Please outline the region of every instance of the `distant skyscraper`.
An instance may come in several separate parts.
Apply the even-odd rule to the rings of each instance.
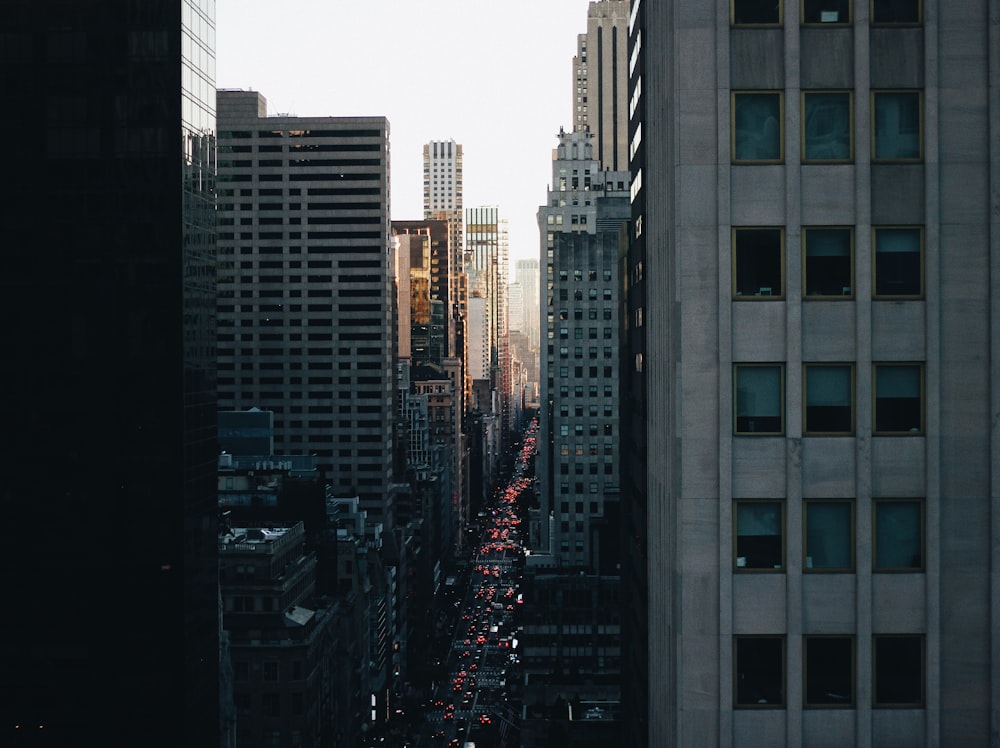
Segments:
[[[321,470],[337,496],[359,496],[368,516],[386,522],[390,504],[394,355],[392,280],[386,258],[391,246],[388,210],[388,122],[382,117],[268,117],[264,98],[254,91],[218,91],[220,167],[219,242],[219,408],[236,410],[254,406],[275,412],[275,449],[278,454],[315,453]]]
[[[602,172],[593,154],[590,134],[584,130],[571,133],[561,132],[553,164],[553,186],[538,216],[547,279],[546,304],[541,336],[547,343],[541,355],[541,390],[538,468],[541,509],[541,550],[550,550],[562,565],[597,570],[604,565],[603,552],[616,556],[617,529],[605,528],[606,504],[618,499],[618,375],[619,305],[618,262],[619,230],[630,214],[624,188],[628,173]]]
[[[630,556],[623,565],[623,678],[630,746],[984,746],[997,744],[1000,627],[997,403],[1000,390],[997,201],[1000,188],[997,27],[985,2],[730,2],[725,13],[708,12],[701,0],[635,0],[632,25],[632,245],[625,260],[628,323],[623,355],[623,505]]]
[[[515,262],[516,280],[522,290],[522,309],[523,319],[521,331],[527,335],[532,346],[537,349],[539,342],[539,319],[540,287],[539,264],[538,259],[520,259]]]
[[[216,439],[214,341],[215,207],[214,4],[171,0],[66,2],[10,0],[0,23],[2,89],[32,121],[33,146],[10,148],[0,189],[4,235],[0,301],[6,321],[0,379],[5,384],[1,502],[8,527],[3,579],[7,604],[0,655],[3,744],[100,745],[116,736],[148,746],[220,746],[219,687],[220,629],[215,488]],[[7,117],[0,126],[7,143],[24,142],[24,121]]]
[[[628,171],[628,32],[629,0],[599,0],[588,5],[587,33],[578,35],[578,50],[573,59],[574,75],[574,130],[588,130],[594,135],[594,156],[605,170]]]

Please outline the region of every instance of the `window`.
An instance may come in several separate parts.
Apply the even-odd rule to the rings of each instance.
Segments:
[[[853,502],[845,500],[807,500],[804,504],[804,535],[805,539],[804,556],[805,571],[851,571],[854,567],[853,538]]]
[[[852,637],[843,636],[806,636],[803,643],[804,667],[804,705],[813,707],[852,706],[854,701],[854,649]]]
[[[923,503],[919,500],[879,499],[874,501],[874,567],[876,571],[918,571],[923,569]]]
[[[850,10],[851,6],[850,0],[803,0],[802,9],[802,23],[807,24],[846,24],[851,22]]]
[[[871,11],[872,24],[919,24],[921,20],[921,0],[872,0]]]
[[[804,368],[805,392],[804,433],[849,434],[854,432],[853,402],[853,366],[847,365],[807,364]]]
[[[850,93],[845,91],[822,92],[802,92],[802,161],[807,162],[847,162],[853,158],[852,102]]]
[[[876,635],[873,642],[874,706],[922,706],[924,699],[924,644],[922,635]]]
[[[733,271],[733,295],[745,299],[782,297],[784,292],[782,228],[734,228],[732,233],[734,270]]]
[[[874,296],[879,297],[919,297],[923,295],[922,229],[918,227],[885,227],[873,229],[874,261]]]
[[[735,556],[734,561],[736,569],[757,570],[782,570],[784,556],[783,537],[783,501],[741,501],[735,503]]]
[[[875,399],[874,430],[876,434],[895,433],[922,433],[923,427],[922,394],[922,370],[920,364],[874,364],[874,395]]]
[[[279,680],[279,672],[278,661],[263,661],[263,680],[272,682]]]
[[[850,298],[853,294],[853,237],[851,228],[815,227],[803,229],[804,259],[803,263],[804,279],[803,287],[806,298],[836,297],[841,298]]]
[[[765,162],[778,163],[783,160],[783,148],[782,125],[783,120],[782,93],[775,91],[760,91],[756,92],[733,92],[732,97],[733,122],[731,143],[733,162]]]
[[[735,676],[734,680],[735,692],[735,706],[740,707],[779,707],[784,705],[784,638],[777,636],[736,636],[734,644]]]
[[[782,19],[781,14],[781,0],[731,0],[731,21],[733,25],[780,25]]]
[[[735,433],[740,434],[781,434],[783,430],[783,367],[779,365],[735,365]]]
[[[872,141],[872,161],[919,161],[922,157],[921,116],[921,96],[919,91],[874,91],[872,95],[873,136]]]

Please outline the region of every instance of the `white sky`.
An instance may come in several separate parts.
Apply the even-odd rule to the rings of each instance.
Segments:
[[[387,116],[390,127],[391,216],[396,221],[422,218],[422,146],[429,141],[453,139],[464,146],[464,208],[495,204],[509,221],[511,259],[538,257],[537,208],[544,203],[552,177],[551,156],[560,126],[572,130],[573,100],[572,62],[578,34],[586,32],[588,0],[329,0],[217,0],[217,87],[259,91],[267,100],[269,114],[285,113],[298,116]]]

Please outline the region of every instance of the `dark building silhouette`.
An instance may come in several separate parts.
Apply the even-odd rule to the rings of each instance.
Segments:
[[[0,304],[6,321],[0,379],[4,383],[1,505],[11,533],[2,574],[6,612],[0,632],[0,744],[218,746],[219,742],[219,597],[215,520],[216,448],[214,318],[214,19],[209,4],[183,0],[98,0],[87,2],[12,0],[4,4],[0,30],[0,84],[18,111],[0,124],[6,142],[23,142],[29,118],[32,145],[9,149],[0,186],[0,218],[4,226]]]

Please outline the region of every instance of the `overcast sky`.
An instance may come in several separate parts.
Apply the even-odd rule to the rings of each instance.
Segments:
[[[422,145],[432,140],[455,139],[464,149],[464,208],[495,204],[509,221],[511,258],[537,258],[539,242],[535,215],[551,182],[551,153],[560,127],[572,128],[572,62],[578,34],[586,32],[588,0],[536,0],[517,2],[482,0],[217,0],[217,87],[259,91],[267,100],[269,113],[302,116],[387,116],[390,125],[391,215],[396,221],[422,218]]]

